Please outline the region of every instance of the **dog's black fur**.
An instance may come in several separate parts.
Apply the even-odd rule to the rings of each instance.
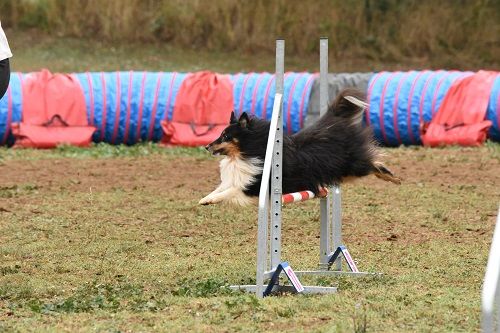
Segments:
[[[400,184],[400,179],[394,176],[380,161],[380,156],[373,138],[371,129],[362,126],[361,120],[363,109],[347,100],[345,96],[351,96],[363,101],[363,96],[357,90],[349,89],[341,93],[323,116],[313,125],[304,129],[293,135],[283,135],[283,171],[282,185],[283,193],[288,193],[307,190],[317,193],[321,187],[340,183],[352,177],[362,177],[373,173],[380,178]],[[257,158],[264,162],[270,126],[270,122],[249,116],[244,112],[238,120],[232,113],[229,126],[224,130],[219,138],[206,147],[211,153],[226,155],[230,158],[253,159]],[[262,174],[254,176],[254,181],[242,190],[246,196],[258,196]]]

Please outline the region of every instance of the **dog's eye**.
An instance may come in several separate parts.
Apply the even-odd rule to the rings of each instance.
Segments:
[[[224,141],[229,141],[230,139],[228,135],[226,134],[224,134],[222,138],[223,138]]]

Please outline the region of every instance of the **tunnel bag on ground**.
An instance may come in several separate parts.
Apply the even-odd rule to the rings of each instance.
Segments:
[[[171,121],[162,121],[161,124],[165,135],[161,142],[171,145],[199,146],[208,144],[216,139],[228,124],[233,106],[233,88],[228,76],[205,71],[188,75],[183,82],[180,88],[175,102],[173,116]]]
[[[474,146],[481,145],[486,139],[488,129],[492,126],[492,121],[485,119],[488,105],[493,84],[497,76],[496,72],[480,71],[475,74],[462,79],[454,83],[448,91],[436,115],[430,122],[422,127],[422,140],[425,146],[430,146],[451,145],[455,144],[465,146]]]
[[[16,139],[15,146],[19,147],[52,148],[62,144],[67,144],[79,146],[89,146],[95,128],[88,125],[83,91],[77,81],[70,76],[62,74],[53,74],[46,70],[25,76],[22,86],[23,94],[23,110],[22,121],[18,123],[12,123],[12,132]]]

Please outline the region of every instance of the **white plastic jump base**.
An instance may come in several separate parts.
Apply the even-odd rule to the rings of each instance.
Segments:
[[[339,186],[331,186],[326,192],[323,188],[319,194],[320,206],[320,251],[319,270],[303,271],[294,272],[291,266],[281,258],[281,240],[282,204],[303,201],[314,197],[313,193],[305,191],[296,193],[282,194],[283,122],[282,118],[284,83],[284,40],[276,40],[276,91],[273,108],[259,195],[258,208],[257,260],[256,285],[239,285],[231,286],[231,290],[240,290],[254,293],[260,298],[276,293],[331,294],[337,292],[337,287],[309,286],[303,286],[298,277],[306,275],[320,276],[329,275],[343,275],[360,277],[365,276],[380,276],[378,273],[359,272],[355,262],[342,242],[341,211],[341,191]],[[327,85],[328,63],[328,42],[327,38],[320,38],[320,114],[327,112],[328,106],[328,89]],[[291,285],[283,285],[279,283],[281,275],[286,275]],[[342,270],[343,262],[352,271],[348,272]]]
[[[300,293],[305,294],[332,294],[337,292],[337,287],[332,287],[310,286],[303,286],[304,290]],[[283,285],[277,285],[273,287],[272,293],[275,294],[287,293],[292,294],[297,294],[297,292],[293,286]],[[230,289],[236,291],[243,291],[251,293],[256,293],[257,289],[257,285],[239,285],[237,286],[230,286]],[[266,288],[266,286],[262,286],[262,288]]]
[[[382,273],[372,272],[359,272],[339,271],[327,270],[321,271],[323,270],[318,270],[316,271],[313,270],[309,271],[297,271],[295,272],[297,276],[305,276],[309,275],[320,276],[339,276],[343,275],[353,277],[376,277],[383,276],[383,274]]]
[[[336,275],[347,275],[357,277],[376,276],[380,276],[383,274],[379,273],[361,272],[359,271],[355,262],[351,256],[348,250],[344,245],[339,245],[336,250],[328,255],[329,261],[325,264],[320,262],[320,270],[308,271],[298,271],[294,273],[298,276],[311,275],[321,276]],[[346,260],[346,265],[351,271],[331,270],[331,268],[335,262],[340,261],[342,257]]]

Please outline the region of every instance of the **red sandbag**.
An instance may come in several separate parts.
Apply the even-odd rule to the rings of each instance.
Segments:
[[[422,132],[421,136],[423,144],[427,146],[453,145],[472,146],[480,146],[486,139],[488,129],[492,126],[492,122],[485,119],[491,91],[493,84],[498,72],[486,71],[480,71],[475,74],[467,77],[453,84],[448,91],[436,115],[429,124],[422,125]]]
[[[61,144],[67,144],[79,146],[90,146],[92,136],[96,129],[88,125],[84,93],[77,80],[71,76],[63,74],[53,74],[46,70],[28,75],[23,82],[23,118],[21,123],[12,123],[12,132],[16,139],[15,147],[53,148]]]
[[[53,148],[58,145],[65,144],[82,147],[89,147],[95,128],[88,126],[77,127],[73,126],[69,127],[55,126],[51,127],[43,126],[39,126],[22,123],[16,123],[11,125],[16,137],[15,147],[32,148]]]
[[[233,89],[231,81],[227,75],[222,75],[206,71],[189,74],[182,83],[176,98],[173,113],[172,121],[162,121],[161,125],[164,132],[162,143],[170,145],[199,146],[208,144],[216,139],[228,124],[228,120],[233,109]]]

